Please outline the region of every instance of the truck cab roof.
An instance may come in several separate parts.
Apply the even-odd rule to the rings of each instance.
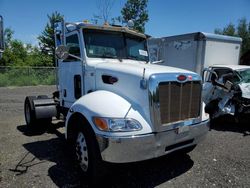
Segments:
[[[146,34],[141,33],[135,30],[133,30],[127,27],[115,25],[104,24],[102,25],[97,25],[89,23],[79,22],[75,22],[73,23],[66,23],[66,28],[68,33],[69,32],[80,29],[90,29],[101,30],[110,31],[123,32],[128,33],[144,38],[149,38],[150,36]]]

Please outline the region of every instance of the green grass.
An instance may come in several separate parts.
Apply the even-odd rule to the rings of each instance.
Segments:
[[[54,69],[32,69],[22,68],[20,69],[15,69],[5,70],[0,72],[0,87],[13,86],[26,86],[45,85],[52,85],[56,84],[56,74]]]

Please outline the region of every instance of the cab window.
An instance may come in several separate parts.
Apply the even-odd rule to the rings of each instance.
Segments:
[[[79,57],[81,56],[80,52],[80,48],[78,36],[77,34],[73,34],[73,35],[66,37],[66,46],[67,46],[69,50],[69,54],[71,54],[75,56]],[[78,59],[71,56],[67,56],[69,57],[65,60],[64,60],[65,62],[78,61]]]

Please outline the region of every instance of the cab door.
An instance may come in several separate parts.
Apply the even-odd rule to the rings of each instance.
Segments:
[[[203,84],[202,97],[203,103],[204,101],[206,105],[209,101],[209,99],[212,94],[214,86],[213,85],[211,81],[211,75],[213,74],[209,73],[211,72],[205,71],[202,76],[203,76],[203,82],[204,80]],[[212,70],[211,66],[210,68],[209,66],[208,70]]]
[[[70,108],[73,103],[82,96],[83,92],[83,74],[84,70],[83,62],[79,59],[83,59],[82,51],[80,43],[81,39],[79,34],[76,30],[67,35],[66,36],[66,46],[67,46],[69,50],[69,54],[70,54],[74,55],[72,56],[69,55],[67,59],[64,60],[59,62],[59,78],[58,76],[59,81],[60,101],[60,105],[63,107]]]
[[[217,87],[213,85],[212,82],[212,77],[213,77],[212,73],[207,72],[207,75],[206,73],[204,82],[205,81],[203,85],[203,92],[202,97],[205,103],[207,103],[215,98],[217,98],[217,96],[214,96],[214,88]],[[223,80],[223,75],[229,74],[234,72],[229,68],[223,67],[210,67],[209,69],[217,74],[218,78],[217,82],[221,83],[223,86],[224,84],[222,78]]]

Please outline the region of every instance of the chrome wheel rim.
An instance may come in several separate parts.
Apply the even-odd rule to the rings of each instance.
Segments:
[[[86,140],[83,133],[81,132],[79,132],[77,137],[76,144],[76,153],[77,159],[79,162],[81,169],[85,172],[87,171],[88,167],[88,152]]]
[[[30,116],[30,109],[28,104],[26,103],[25,107],[25,111],[26,123],[29,124],[30,124],[31,117]]]

